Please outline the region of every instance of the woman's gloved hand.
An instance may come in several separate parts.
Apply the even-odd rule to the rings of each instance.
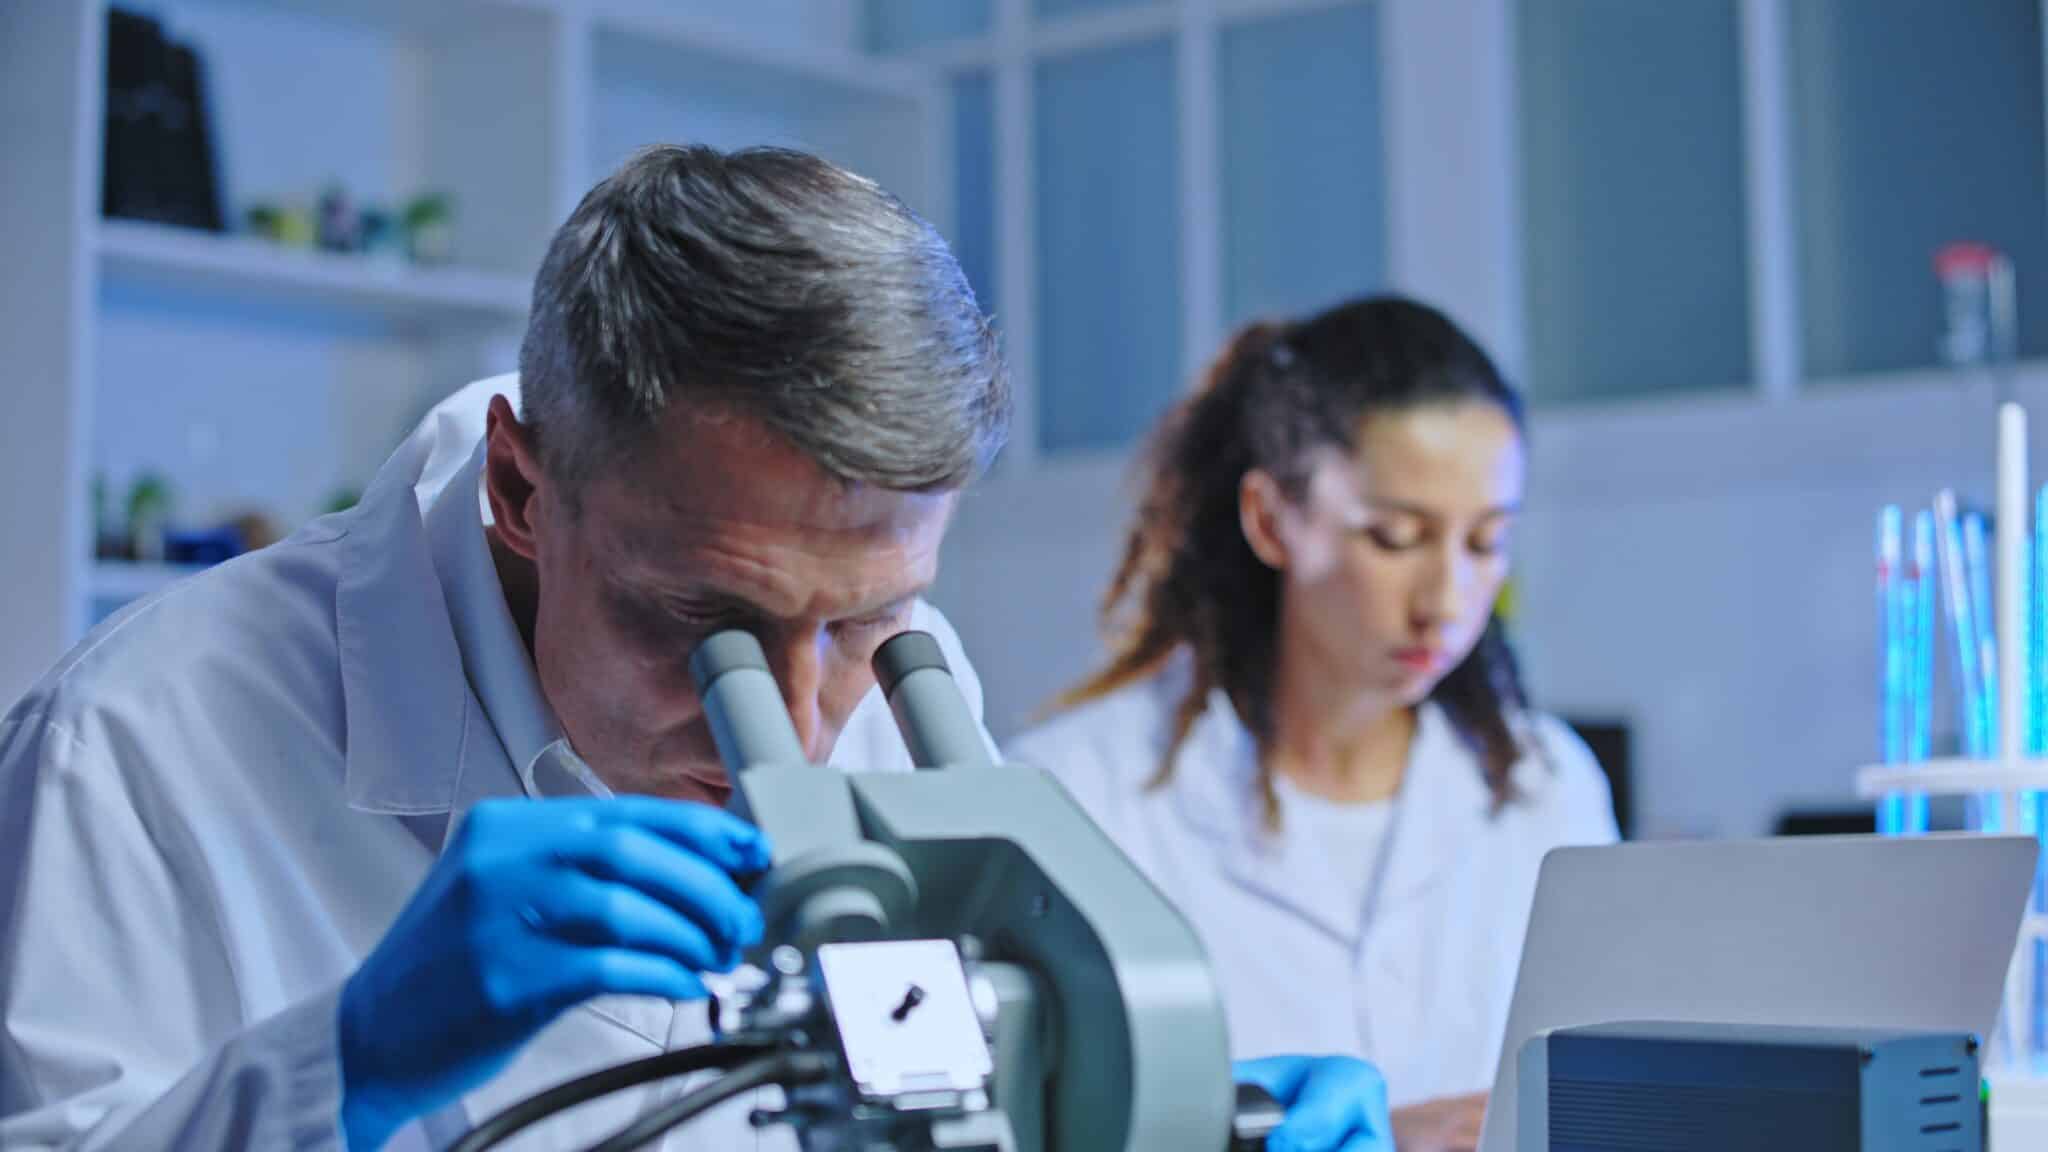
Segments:
[[[1235,1079],[1263,1087],[1286,1109],[1286,1120],[1266,1139],[1268,1152],[1395,1152],[1384,1081],[1375,1066],[1351,1057],[1278,1056],[1237,1062],[1234,1066]]]
[[[760,830],[726,811],[698,804],[636,796],[608,799],[492,800],[477,804],[393,926],[344,986],[338,1011],[343,1130],[351,1150],[379,1149],[401,1125],[449,1103],[501,1071],[521,1045],[566,1008],[597,995],[620,994],[692,999],[706,995],[698,973],[730,970],[762,936],[761,912],[733,878],[765,871],[771,859]]]

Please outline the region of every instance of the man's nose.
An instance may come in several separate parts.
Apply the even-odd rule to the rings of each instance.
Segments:
[[[815,630],[791,632],[778,636],[768,652],[769,660],[806,758],[814,762],[822,761],[829,750],[823,746],[826,736],[822,700],[825,659],[824,646],[830,641],[823,628]]]

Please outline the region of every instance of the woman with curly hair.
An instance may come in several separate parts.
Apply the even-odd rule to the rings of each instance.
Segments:
[[[1407,299],[1359,299],[1306,319],[1245,327],[1156,431],[1146,462],[1143,499],[1104,602],[1110,659],[1061,699],[1062,712],[1008,746],[1014,757],[1049,769],[1190,919],[1208,951],[1225,1004],[1235,1056],[1308,1051],[1360,1055],[1385,1072],[1402,1150],[1472,1147],[1499,1051],[1539,863],[1552,847],[1616,838],[1607,785],[1589,751],[1564,725],[1529,708],[1495,604],[1509,569],[1509,544],[1524,485],[1524,408],[1485,353],[1441,313]]]

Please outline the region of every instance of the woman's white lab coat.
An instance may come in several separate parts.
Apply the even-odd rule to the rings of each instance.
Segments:
[[[515,378],[473,384],[437,409],[382,470],[356,510],[318,521],[285,542],[186,581],[102,626],[0,721],[0,1148],[338,1149],[337,992],[428,872],[457,816],[484,797],[590,791],[536,750],[503,702],[538,693],[488,559],[475,489],[485,406],[492,393],[516,394]],[[498,1077],[464,1103],[472,1120],[564,1078],[708,1039],[704,1005],[610,996],[574,1008],[544,1030]],[[909,761],[878,691],[851,715],[831,759],[845,770],[909,770]],[[518,1148],[584,1148],[630,1119],[651,1097],[631,1094],[540,1128]],[[743,1103],[673,1137],[669,1148],[795,1147],[786,1129],[750,1130]],[[467,1127],[460,1105],[403,1130],[391,1148],[439,1146]],[[937,634],[978,718],[980,689],[943,618],[920,603],[914,621]]]
[[[1210,956],[1226,1005],[1233,1057],[1310,1051],[1358,1055],[1381,1066],[1394,1104],[1490,1089],[1540,862],[1553,846],[1613,841],[1616,831],[1606,782],[1586,747],[1561,723],[1538,715],[1527,728],[1548,757],[1526,756],[1513,772],[1523,797],[1496,814],[1477,761],[1436,707],[1425,705],[1394,813],[1370,922],[1331,875],[1323,855],[1288,818],[1291,801],[1283,791],[1280,832],[1266,831],[1256,782],[1255,744],[1220,691],[1195,724],[1169,784],[1150,789],[1188,676],[1182,661],[1158,675],[1066,713],[1006,745],[1008,757],[1048,769],[1188,917]]]

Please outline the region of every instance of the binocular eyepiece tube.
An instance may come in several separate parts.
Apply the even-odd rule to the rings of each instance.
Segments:
[[[938,641],[929,632],[911,631],[896,635],[877,649],[871,663],[917,769],[991,767],[993,762],[989,748],[951,672]]]
[[[716,633],[702,641],[690,657],[689,668],[719,754],[736,786],[739,772],[758,765],[800,766],[808,761],[781,693],[759,641],[749,632],[733,629]]]
[[[797,765],[807,760],[764,652],[753,634],[737,629],[718,632],[703,641],[691,656],[690,670],[722,761],[733,776],[750,767],[766,764]],[[878,648],[871,663],[916,768],[991,766],[991,754],[935,638],[926,632],[909,631],[896,635]]]

